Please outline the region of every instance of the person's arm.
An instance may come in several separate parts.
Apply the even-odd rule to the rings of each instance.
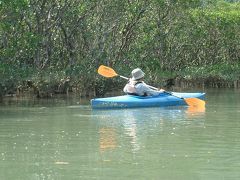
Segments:
[[[145,83],[142,83],[137,85],[138,86],[137,89],[137,93],[141,95],[147,94],[149,96],[156,96],[164,92],[164,91],[161,90],[161,91],[154,90],[148,87]]]

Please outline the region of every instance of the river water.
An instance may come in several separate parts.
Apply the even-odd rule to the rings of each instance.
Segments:
[[[88,101],[84,101],[60,99],[56,100],[14,100],[0,105],[0,180],[48,180],[111,179],[149,179],[178,180],[236,180],[240,178],[240,90],[226,89],[208,89],[206,99],[206,111],[200,111],[186,107],[150,108],[115,110],[92,110]]]

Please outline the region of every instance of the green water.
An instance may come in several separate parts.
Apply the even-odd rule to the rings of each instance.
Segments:
[[[109,179],[138,179],[189,180],[236,180],[240,178],[240,90],[223,90],[207,90],[206,102],[207,102],[206,110],[199,112],[186,107],[152,108],[118,110],[92,111],[88,103],[75,100],[44,100],[40,101],[16,100],[0,105],[0,180],[50,180]]]

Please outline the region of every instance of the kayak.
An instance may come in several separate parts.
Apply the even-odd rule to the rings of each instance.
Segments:
[[[177,106],[183,106],[188,104],[185,102],[185,98],[193,98],[204,99],[205,97],[205,93],[187,93],[171,92],[171,94],[169,93],[161,93],[160,95],[156,96],[145,96],[125,95],[112,97],[100,98],[91,99],[91,107],[94,109],[103,109],[122,108],[128,108],[149,107],[156,107]]]

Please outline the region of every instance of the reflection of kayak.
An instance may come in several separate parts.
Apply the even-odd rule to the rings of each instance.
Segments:
[[[91,101],[91,105],[93,109],[98,109],[119,108],[124,108],[145,107],[159,107],[172,106],[187,105],[184,99],[181,98],[195,98],[204,99],[205,93],[179,93],[173,92],[172,95],[167,93],[163,93],[158,96],[148,96],[146,97],[129,95],[117,96],[113,97],[101,98],[92,99]]]

